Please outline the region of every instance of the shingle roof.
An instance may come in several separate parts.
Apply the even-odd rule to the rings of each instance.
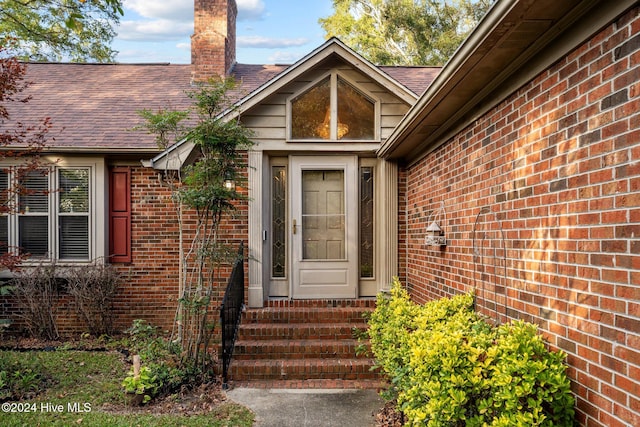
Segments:
[[[54,127],[50,133],[49,145],[58,149],[70,149],[96,152],[101,151],[126,152],[130,151],[155,152],[157,148],[152,136],[142,131],[131,131],[134,127],[143,123],[137,112],[143,109],[154,110],[169,106],[178,109],[187,109],[192,103],[186,94],[191,88],[191,65],[150,64],[82,64],[60,63],[29,63],[27,67],[26,81],[33,82],[25,94],[33,96],[28,103],[15,103],[10,106],[11,120],[29,124],[37,123],[46,117],[50,117]],[[233,70],[236,79],[240,84],[234,95],[240,98],[247,95],[289,67],[285,65],[257,65],[237,64]],[[431,67],[380,67],[383,71],[419,96],[435,77],[440,69]]]
[[[401,66],[380,66],[379,68],[384,72],[402,84],[417,95],[421,95],[437,76],[442,68],[440,67]]]
[[[56,139],[48,144],[60,148],[76,148],[96,151],[105,150],[125,151],[133,149],[156,151],[156,145],[152,136],[140,131],[131,131],[133,127],[142,123],[137,111],[144,109],[157,110],[168,105],[178,109],[187,108],[191,103],[185,93],[190,87],[191,69],[189,65],[124,65],[48,63],[29,63],[26,78],[32,84],[25,93],[33,96],[28,103],[12,105],[10,111],[12,119],[27,123],[34,123],[50,116],[53,126],[50,135]]]

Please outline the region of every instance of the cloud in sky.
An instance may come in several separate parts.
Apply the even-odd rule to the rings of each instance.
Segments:
[[[149,21],[121,21],[118,31],[118,37],[123,40],[134,41],[163,41],[174,40],[178,38],[187,37],[193,32],[193,22],[185,22],[173,21],[165,19],[157,19]]]
[[[254,21],[263,19],[265,16],[265,6],[263,0],[237,0],[238,14],[238,21]]]
[[[117,60],[123,62],[159,62],[190,63],[190,38],[193,33],[193,0],[123,0],[125,14],[117,29],[117,35],[114,41],[114,48],[118,51]],[[291,18],[315,9],[318,5],[314,2],[311,10],[309,4],[299,3],[299,0],[236,0],[238,8],[237,44],[239,61],[249,63],[290,63],[303,56],[305,48],[314,38],[307,33],[312,24],[292,25]]]
[[[267,63],[272,64],[290,64],[294,63],[300,59],[300,58],[306,54],[305,52],[278,51],[277,51],[268,57]]]
[[[134,11],[144,18],[155,19],[164,19],[174,21],[193,21],[193,0],[149,1],[151,0],[124,0],[124,7]]]
[[[175,0],[169,1],[147,0],[124,0],[124,7],[135,12],[144,19],[138,20],[122,20],[118,29],[118,38],[125,40],[132,40],[163,41],[187,37],[193,33],[193,0]],[[265,6],[263,0],[237,0],[238,12],[238,21],[254,21],[263,19],[265,15]]]
[[[239,47],[272,49],[277,48],[281,48],[296,47],[304,45],[310,41],[305,38],[295,38],[291,39],[283,38],[271,38],[259,36],[241,36],[237,38],[237,46]]]

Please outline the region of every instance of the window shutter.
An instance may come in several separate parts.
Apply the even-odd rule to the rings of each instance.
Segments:
[[[115,167],[110,170],[109,225],[109,246],[110,262],[115,263],[128,263],[132,261],[131,246],[131,168],[127,167]]]

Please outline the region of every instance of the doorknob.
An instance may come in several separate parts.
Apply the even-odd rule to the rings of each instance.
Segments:
[[[296,219],[293,219],[293,234],[296,234],[297,230],[297,224]]]

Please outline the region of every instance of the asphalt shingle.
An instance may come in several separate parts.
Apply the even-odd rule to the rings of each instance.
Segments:
[[[185,94],[191,89],[191,65],[149,64],[84,64],[62,63],[28,63],[26,80],[32,83],[25,94],[32,97],[28,103],[14,103],[9,106],[12,122],[19,121],[26,124],[34,124],[49,116],[53,124],[49,145],[54,148],[97,152],[101,151],[120,152],[138,151],[145,152],[155,152],[157,148],[152,136],[132,129],[143,122],[137,112],[143,109],[155,111],[164,108],[187,109],[193,101]],[[232,95],[236,97],[244,97],[289,67],[285,65],[258,65],[236,64],[233,70],[236,79],[240,86]],[[435,67],[380,67],[384,72],[404,85],[418,95],[432,82],[440,69]]]

